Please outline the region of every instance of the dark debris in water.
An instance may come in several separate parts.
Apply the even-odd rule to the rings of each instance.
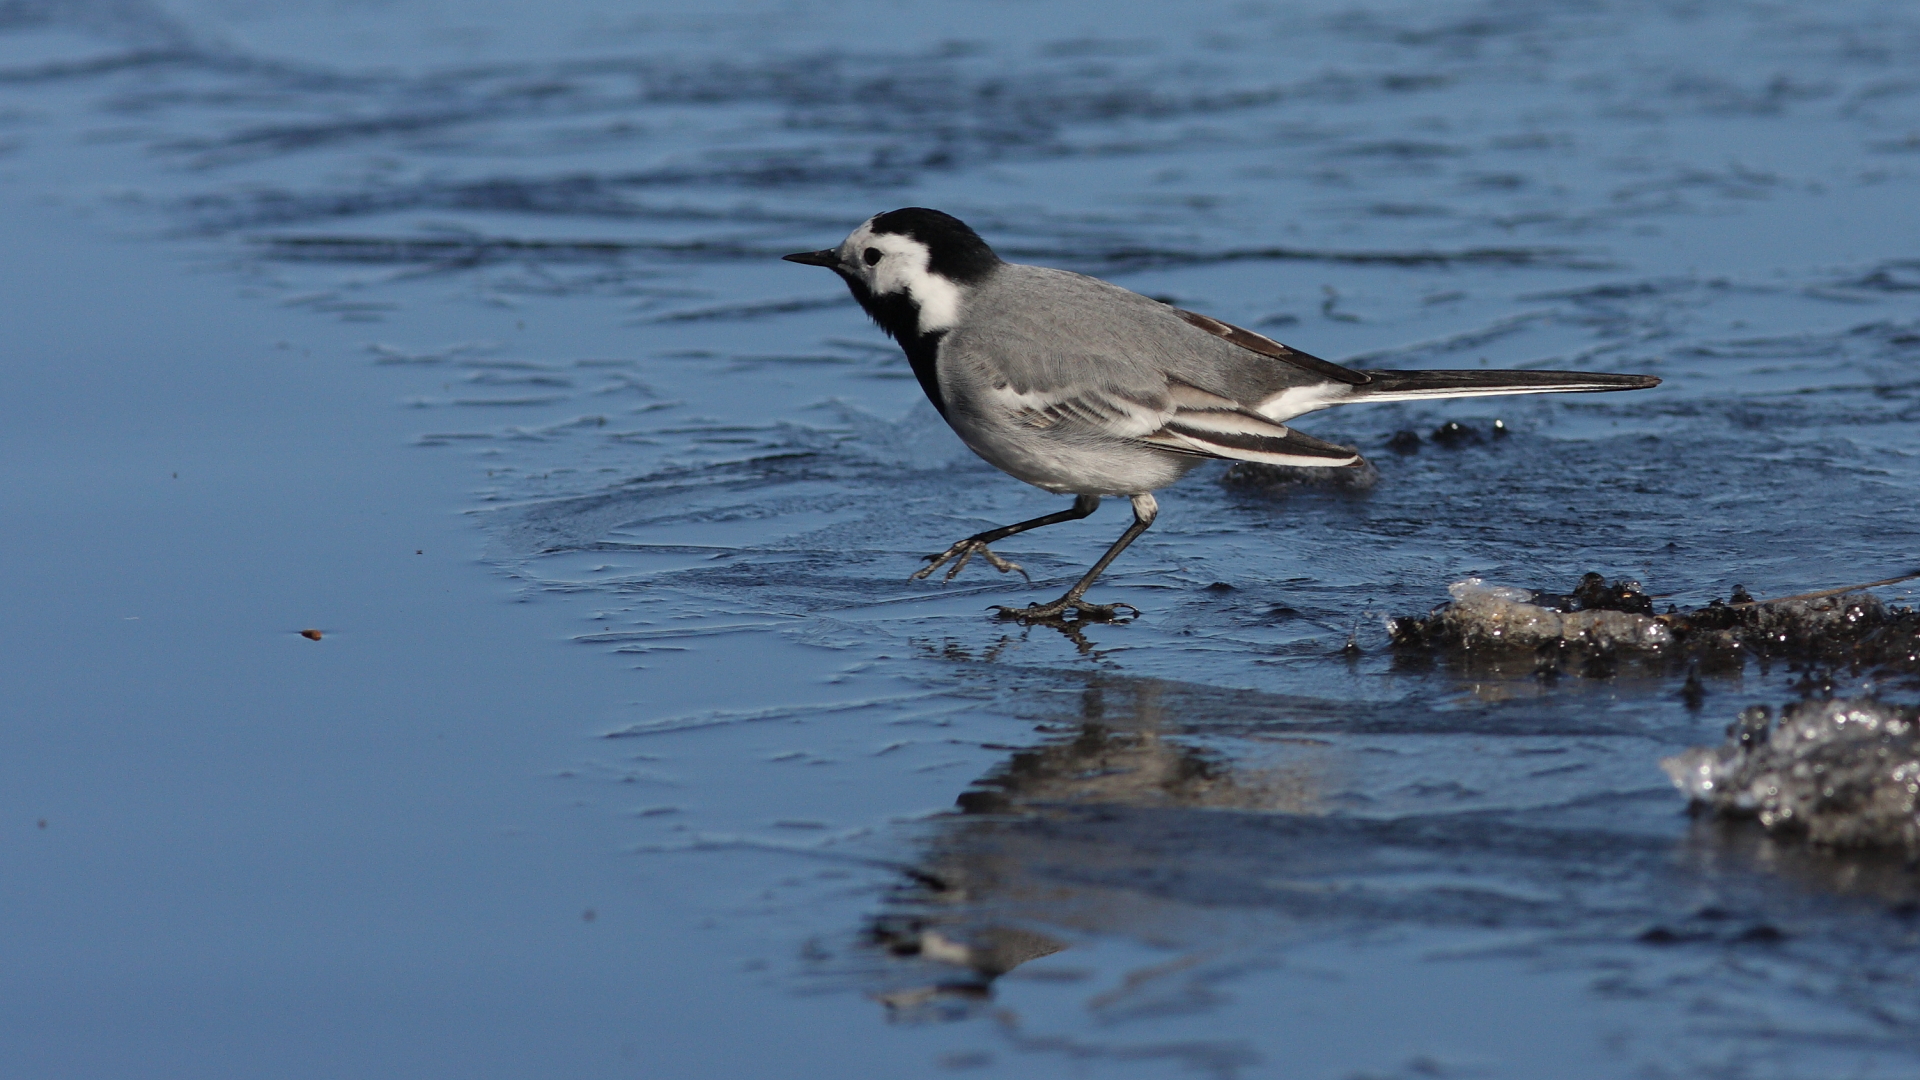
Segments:
[[[1451,447],[1466,444],[1482,443],[1483,438],[1477,430],[1470,426],[1456,421],[1447,421],[1438,427],[1430,436],[1432,441],[1442,446]]]
[[[1870,592],[1856,590],[1756,602],[1738,585],[1731,601],[1714,600],[1703,607],[1655,613],[1653,601],[1634,581],[1607,582],[1601,574],[1589,573],[1566,595],[1485,583],[1475,577],[1450,586],[1453,600],[1425,615],[1389,619],[1389,631],[1396,648],[1437,653],[1530,652],[1552,658],[1574,654],[1727,661],[1750,655],[1793,663],[1865,671],[1920,673],[1920,610],[1888,605]]]
[[[1898,847],[1920,853],[1920,709],[1898,707],[1870,699],[1802,701],[1784,708],[1776,723],[1769,709],[1758,705],[1742,711],[1720,746],[1693,748],[1662,761],[1663,768],[1695,806],[1719,815],[1756,818],[1771,834],[1803,836],[1814,843],[1843,847]]]
[[[1394,432],[1387,441],[1386,448],[1396,454],[1405,455],[1417,453],[1427,441],[1439,446],[1454,449],[1483,444],[1489,440],[1505,439],[1512,431],[1503,420],[1494,420],[1484,431],[1471,425],[1458,421],[1448,421],[1438,426],[1423,440],[1418,432],[1405,429]]]
[[[1713,942],[1738,945],[1774,945],[1790,939],[1791,935],[1770,923],[1754,923],[1746,926],[1728,925],[1729,913],[1717,909],[1707,908],[1695,913],[1691,920],[1678,926],[1654,925],[1636,936],[1636,940],[1643,944],[1658,946],[1668,946],[1702,942]]]

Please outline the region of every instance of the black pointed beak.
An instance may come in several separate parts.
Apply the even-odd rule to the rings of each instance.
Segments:
[[[825,249],[817,251],[793,253],[783,256],[783,260],[804,264],[831,268],[837,266],[839,262],[839,254],[837,249]]]

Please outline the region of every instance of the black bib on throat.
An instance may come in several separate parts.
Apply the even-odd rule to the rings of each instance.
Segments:
[[[947,415],[947,405],[940,390],[937,372],[937,356],[940,343],[947,331],[920,332],[919,327],[920,305],[906,293],[877,295],[852,275],[843,275],[856,300],[881,329],[900,344],[918,381],[928,398],[943,418]]]

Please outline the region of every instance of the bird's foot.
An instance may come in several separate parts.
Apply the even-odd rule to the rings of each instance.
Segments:
[[[997,605],[992,608],[1000,619],[1030,624],[1070,625],[1076,623],[1130,621],[1142,613],[1131,604],[1092,604],[1076,599],[1063,597],[1051,603],[1031,605],[1018,608]],[[1067,618],[1069,612],[1073,612],[1073,618]]]
[[[911,575],[909,580],[918,580],[926,578],[948,561],[957,559],[944,576],[943,581],[952,581],[976,554],[1002,573],[1017,571],[1030,581],[1030,577],[1020,565],[1005,559],[992,552],[986,543],[976,538],[968,538],[958,542],[942,553],[925,557],[929,565]]]

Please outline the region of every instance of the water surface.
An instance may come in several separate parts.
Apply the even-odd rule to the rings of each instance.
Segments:
[[[1897,1076],[1918,1062],[1913,873],[1896,858],[1823,853],[1688,816],[1657,759],[1718,737],[1740,707],[1825,689],[1914,701],[1913,681],[1752,663],[1697,673],[1645,665],[1558,672],[1394,652],[1384,618],[1427,610],[1464,576],[1563,590],[1590,569],[1691,606],[1745,586],[1764,598],[1912,570],[1920,411],[1920,19],[1903,4],[1434,3],[1415,5],[746,4],[717,8],[397,4],[55,3],[0,9],[0,126],[13,354],[7,747],[9,1056],[37,1075],[250,1074],[590,1075]],[[1060,508],[969,456],[924,401],[908,367],[828,275],[777,261],[901,204],[956,212],[1011,258],[1084,270],[1362,367],[1559,367],[1658,374],[1655,392],[1344,409],[1302,423],[1377,462],[1370,492],[1236,487],[1212,466],[1162,494],[1162,518],[1096,589],[1143,616],[1068,634],[986,615],[1063,589],[1124,525],[1118,509],[1008,542],[1034,584],[973,567],[951,584],[906,581],[921,556],[979,529]],[[1448,420],[1480,434],[1448,445],[1430,434]]]

